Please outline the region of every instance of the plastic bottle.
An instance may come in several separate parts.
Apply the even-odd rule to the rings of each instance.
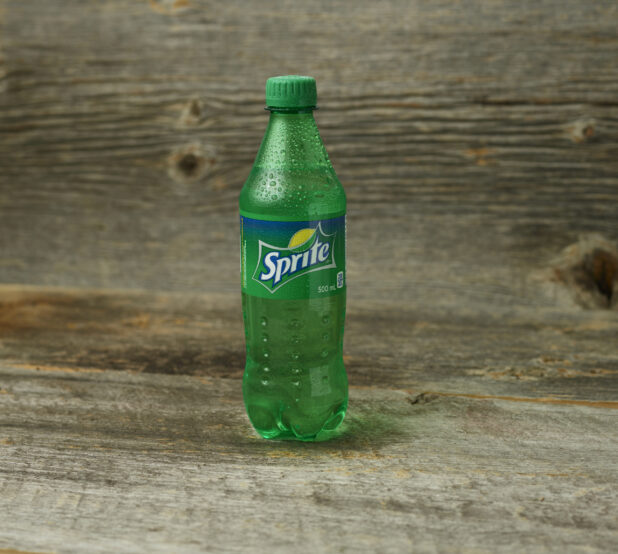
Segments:
[[[346,245],[345,192],[334,171],[319,134],[313,115],[317,100],[315,79],[304,76],[284,76],[268,79],[266,85],[266,109],[270,111],[270,120],[251,172],[240,194],[241,252],[241,282],[247,358],[243,382],[244,403],[251,423],[262,437],[310,441],[326,436],[343,422],[348,402],[348,384],[342,356],[346,295],[345,250]]]

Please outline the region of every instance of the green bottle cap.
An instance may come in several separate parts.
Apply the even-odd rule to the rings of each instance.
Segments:
[[[272,108],[311,108],[316,107],[317,99],[316,81],[313,77],[294,75],[288,75],[269,78],[266,83],[266,106]]]

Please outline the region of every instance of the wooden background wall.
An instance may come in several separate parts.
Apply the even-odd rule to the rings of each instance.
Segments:
[[[616,0],[349,0],[264,1],[145,0],[0,0],[0,550],[59,552],[407,552],[617,552],[618,262],[618,7]],[[237,198],[267,124],[262,88],[268,75],[305,72],[318,78],[318,125],[349,198],[348,305],[344,358],[350,381],[350,408],[337,439],[312,445],[262,441],[255,436],[245,415],[241,396],[244,350],[239,288]]]
[[[556,306],[615,307],[616,243],[618,236],[618,69],[617,9],[615,1],[554,0],[448,1],[267,2],[180,0],[32,1],[0,0],[0,283],[235,293],[238,289],[237,196],[254,158],[268,118],[263,109],[263,85],[268,76],[292,72],[316,76],[321,107],[317,122],[349,199],[349,277],[351,297],[395,302],[404,299],[430,306]]]

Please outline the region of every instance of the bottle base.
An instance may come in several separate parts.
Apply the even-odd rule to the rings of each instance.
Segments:
[[[338,405],[324,421],[323,417],[318,423],[310,418],[297,421],[291,421],[282,414],[278,418],[257,406],[249,407],[248,412],[249,418],[254,428],[263,438],[271,440],[294,440],[306,442],[314,442],[328,439],[332,433],[340,426],[344,419],[347,405]]]

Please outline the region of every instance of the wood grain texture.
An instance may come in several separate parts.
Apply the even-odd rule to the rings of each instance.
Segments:
[[[366,303],[349,305],[344,350],[350,381],[353,385],[445,393],[539,399],[573,402],[618,404],[618,317],[606,310],[559,312],[534,308],[477,316],[440,308],[425,310]],[[241,379],[244,368],[244,339],[239,295],[199,295],[46,289],[0,286],[0,359],[19,367],[99,370],[116,369],[140,372]]]
[[[78,0],[0,0],[0,453],[0,550],[41,552],[402,552],[609,552],[618,550],[617,444],[618,372],[618,6],[611,0],[494,1],[282,2],[171,0],[83,2]],[[348,294],[345,357],[351,385],[350,411],[337,439],[319,444],[270,443],[255,437],[245,416],[239,387],[244,360],[239,296],[237,198],[264,131],[263,84],[268,75],[303,72],[317,77],[321,104],[317,122],[349,199]]]
[[[618,237],[618,52],[616,3],[612,1],[482,2],[288,2],[278,7],[252,2],[164,1],[83,3],[76,0],[1,1],[0,112],[0,281],[51,285],[232,292],[238,289],[236,202],[267,122],[262,104],[265,77],[289,72],[314,74],[318,79],[321,102],[318,123],[349,198],[349,275],[352,290],[371,289],[379,297],[432,304],[453,296],[458,303],[570,305],[571,295],[550,294],[530,276],[547,269],[564,248],[597,235],[615,248]],[[370,265],[384,268],[378,288]]]
[[[290,552],[461,552],[606,552],[618,547],[617,474],[618,354],[615,347],[618,328],[615,312],[606,310],[504,309],[500,315],[472,316],[463,309],[385,309],[382,303],[350,305],[345,348],[351,391],[350,410],[339,435],[329,442],[302,444],[266,441],[253,434],[242,404],[240,379],[244,363],[239,295],[92,291],[0,285],[0,547],[57,552],[238,552],[257,551]]]
[[[350,413],[338,437],[328,442],[308,444],[263,441],[253,434],[245,417],[237,379],[135,374],[124,372],[22,370],[2,362],[0,393],[0,514],[0,546],[39,551],[88,552],[390,552],[612,552],[618,546],[616,409],[419,395],[402,391],[352,387]]]

